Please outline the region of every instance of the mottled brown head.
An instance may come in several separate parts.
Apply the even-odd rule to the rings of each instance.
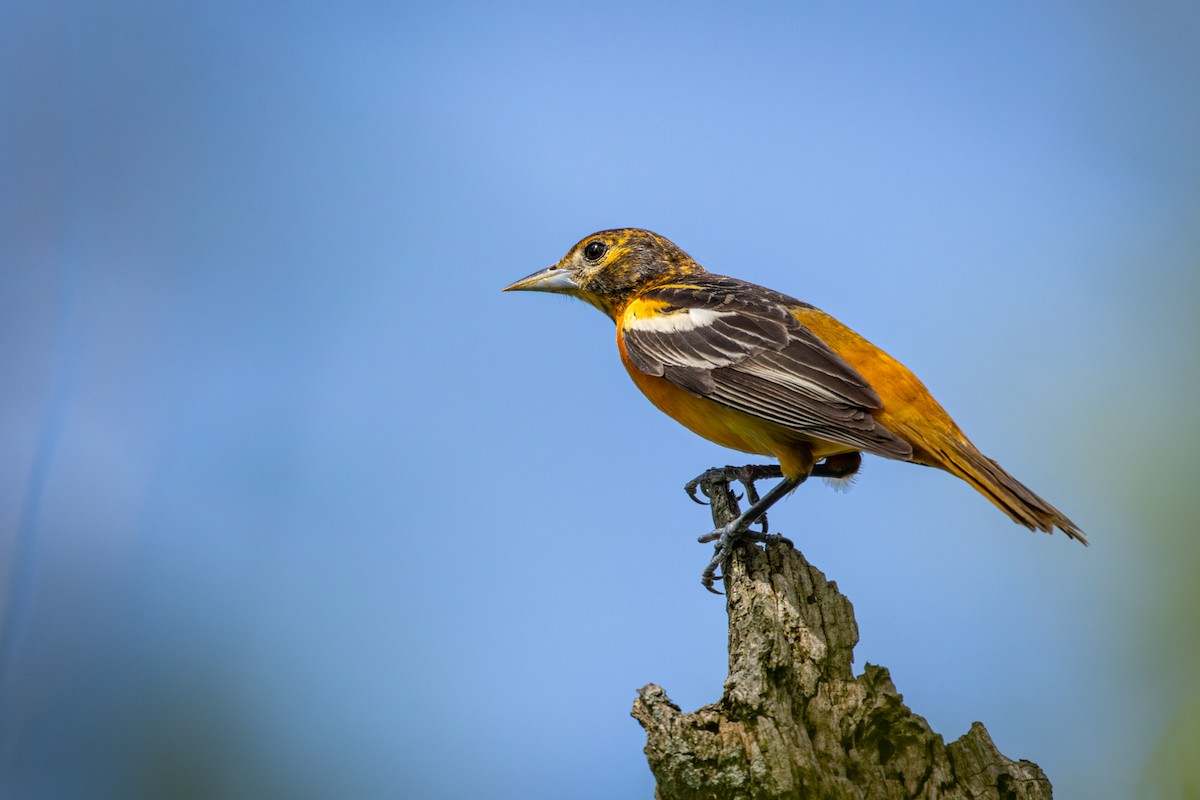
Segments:
[[[547,291],[577,296],[614,318],[631,298],[643,289],[671,282],[680,276],[705,272],[687,254],[666,238],[647,230],[627,228],[597,232],[581,240],[555,265],[535,273],[506,287],[503,291]]]

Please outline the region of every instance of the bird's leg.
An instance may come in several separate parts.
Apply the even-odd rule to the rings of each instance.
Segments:
[[[779,465],[766,465],[725,466],[708,469],[685,484],[685,490],[691,499],[698,504],[707,505],[706,501],[699,498],[697,494],[698,488],[707,498],[709,484],[726,483],[737,480],[751,491],[751,484],[757,480],[783,477]],[[830,456],[815,464],[810,474],[815,477],[838,479],[845,479],[855,474],[861,466],[862,456],[858,451]]]
[[[856,473],[861,466],[862,456],[859,451],[831,456],[814,465],[809,475],[839,481],[846,481]],[[760,500],[753,481],[761,477],[783,477],[779,468],[774,466],[767,468],[743,468],[747,470],[761,470],[765,472],[769,470],[772,474],[762,475],[752,472],[749,479],[739,475],[739,479],[746,488],[746,498],[752,505]],[[762,525],[759,531],[748,531],[741,538],[756,541],[772,541],[777,540],[768,534],[768,517],[764,510],[758,521]]]
[[[751,507],[755,504],[760,502],[760,498],[753,478],[742,478],[741,481],[746,491],[745,496]],[[744,536],[749,537],[754,536],[754,538],[767,536],[768,530],[768,525],[767,516],[764,510],[757,520],[761,526],[760,530],[756,532],[747,529]]]
[[[753,502],[749,509],[727,524],[697,539],[702,543],[716,541],[716,553],[702,574],[702,584],[710,591],[717,593],[712,587],[716,571],[730,555],[733,545],[745,537],[750,525],[765,515],[766,511],[779,500],[804,482],[808,476],[804,475],[794,478],[784,478],[760,498]],[[773,540],[780,537],[768,537],[765,532],[757,536],[755,540]],[[720,486],[728,485],[725,481]]]
[[[796,479],[784,479],[760,499],[754,481],[766,478],[784,478],[778,465],[749,465],[740,467],[727,466],[709,469],[686,484],[684,489],[696,503],[708,504],[696,496],[697,487],[708,498],[713,498],[713,491],[728,491],[729,484],[735,480],[743,484],[751,508],[726,525],[699,538],[699,542],[717,541],[716,552],[712,560],[702,573],[702,584],[710,591],[717,593],[712,587],[718,569],[728,557],[734,544],[739,541],[747,540],[761,542],[788,541],[781,536],[768,534],[767,509],[806,480],[807,475]],[[862,453],[850,452],[827,457],[813,466],[810,475],[834,479],[847,479],[855,474],[861,466]],[[761,529],[757,531],[749,530],[755,522],[761,522]]]
[[[721,491],[725,491],[730,483],[735,480],[741,483],[745,489],[745,497],[752,505],[760,500],[755,481],[767,478],[783,478],[779,465],[756,465],[728,466],[711,468],[687,483],[684,488],[693,501],[699,504],[708,505],[709,501],[699,499],[696,495],[697,488],[711,500],[711,492],[715,486]],[[758,520],[762,527],[754,536],[754,541],[764,541],[768,531],[765,512]],[[734,495],[735,500],[742,499]]]
[[[784,478],[763,496],[750,498],[752,503],[749,509],[728,524],[707,534],[698,537],[698,541],[703,543],[731,538],[736,539],[747,533],[749,526],[760,519],[771,506],[806,480],[808,475],[797,478]]]

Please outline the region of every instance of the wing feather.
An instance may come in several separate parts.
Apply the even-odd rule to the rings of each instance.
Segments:
[[[807,304],[758,286],[719,276],[708,276],[692,285],[670,286],[651,290],[630,306],[620,324],[629,361],[644,374],[663,377],[686,390],[748,414],[791,428],[807,435],[895,458],[908,458],[912,447],[881,425],[870,412],[881,409],[881,399],[865,379],[788,311]]]

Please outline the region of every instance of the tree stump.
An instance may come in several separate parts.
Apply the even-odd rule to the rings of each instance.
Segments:
[[[885,667],[868,665],[857,678],[850,667],[858,633],[851,604],[825,576],[786,542],[738,546],[725,569],[724,585],[729,623],[729,673],[721,700],[685,715],[655,683],[641,688],[631,713],[647,732],[646,754],[657,783],[657,800],[801,798],[823,800],[924,798],[928,800],[1037,800],[1052,798],[1051,785],[1040,767],[1026,760],[1014,761],[999,753],[981,722],[949,745],[904,704]],[[709,488],[714,524],[719,527],[739,514],[737,500],[725,482]]]

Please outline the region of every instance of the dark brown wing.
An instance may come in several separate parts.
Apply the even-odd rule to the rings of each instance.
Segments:
[[[682,388],[742,412],[800,431],[807,435],[892,458],[907,459],[913,454],[910,445],[879,424],[870,412],[881,407],[880,397],[861,375],[791,314],[788,307],[808,307],[802,302],[765,288],[712,274],[689,283],[652,289],[629,305],[621,321],[625,348],[632,364],[645,374],[663,377]]]

